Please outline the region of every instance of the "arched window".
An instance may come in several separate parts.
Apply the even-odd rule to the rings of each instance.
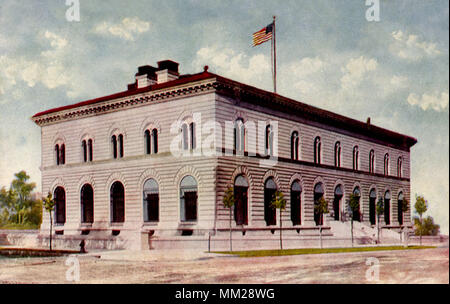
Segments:
[[[93,161],[93,143],[92,139],[88,139],[88,159],[90,162]]]
[[[195,135],[196,131],[196,127],[194,122],[191,122],[189,126],[190,134],[190,145],[191,149],[196,149],[196,137]]]
[[[296,160],[300,159],[299,158],[299,136],[297,131],[294,131],[291,136],[291,159]]]
[[[144,221],[147,222],[154,221],[159,221],[159,189],[158,184],[155,179],[150,178],[144,183],[143,192],[143,207]]]
[[[353,191],[353,194],[356,199],[357,197],[357,199],[359,203],[358,210],[356,210],[352,212],[353,220],[356,221],[360,221],[361,219],[360,204],[361,204],[360,200],[361,196],[361,192],[359,187],[355,187]]]
[[[60,159],[59,163],[61,164],[65,164],[65,144],[63,144],[65,143],[61,144],[60,149]]]
[[[273,147],[274,141],[273,143],[274,138],[274,134],[272,124],[271,126],[270,124],[266,126],[265,135],[265,147],[266,155],[273,156]]]
[[[60,163],[60,157],[59,146],[60,145],[56,144],[54,150],[55,148],[55,155],[56,165],[59,165]]]
[[[124,155],[124,143],[123,136],[124,135],[120,134],[118,136],[119,153],[119,157],[122,158]]]
[[[266,223],[267,226],[272,225],[276,225],[276,209],[272,207],[271,203],[276,191],[277,191],[277,186],[272,177],[271,177],[266,180],[264,188],[264,216]]]
[[[399,158],[398,156],[397,167],[397,175],[398,177],[402,177],[402,163],[403,161],[401,155]]]
[[[152,138],[153,148],[153,152],[154,154],[158,153],[158,131],[155,127],[152,131]]]
[[[400,192],[398,196],[398,203],[397,207],[398,215],[398,221],[400,225],[403,225],[403,207],[404,197],[403,192]]]
[[[190,176],[185,176],[180,183],[180,218],[182,222],[189,221],[197,221],[197,197],[198,199],[197,190],[197,183],[194,177]]]
[[[314,187],[314,207],[317,205],[318,205],[319,200],[324,196],[324,189],[323,184],[319,182]],[[319,214],[316,210],[316,208],[314,208],[314,219],[316,225],[322,225],[323,223],[323,214]]]
[[[387,152],[384,157],[384,175],[389,175],[389,155]]]
[[[236,153],[245,151],[245,128],[242,117],[235,120],[234,127],[234,151],[236,151]]]
[[[359,150],[358,146],[355,146],[353,149],[353,170],[359,170]]]
[[[370,149],[369,158],[369,173],[374,173],[375,171],[375,153],[373,149],[371,151]]]
[[[296,180],[292,183],[291,188],[291,202],[290,200],[291,206],[291,218],[293,225],[301,225],[301,198],[302,188],[299,181],[297,180]]]
[[[83,139],[82,142],[82,153],[83,161],[86,162],[91,162],[93,158],[93,150],[92,152],[93,146],[92,139]]]
[[[144,133],[145,145],[146,149],[144,150],[146,150],[146,154],[150,154],[151,152],[151,137],[149,129],[148,131],[147,129]]]
[[[389,191],[387,191],[385,192],[384,201],[384,213],[385,223],[386,225],[390,225],[390,202],[391,196]]]
[[[122,158],[124,155],[124,141],[122,133],[117,135],[112,135],[111,139],[113,155],[113,158]]]
[[[189,148],[189,137],[188,126],[185,122],[181,127],[182,143],[182,149],[184,150],[188,150]]]
[[[320,137],[316,137],[314,141],[314,163],[319,164],[321,163],[321,139]]]
[[[145,130],[144,135],[145,149],[145,153],[148,154],[152,154],[150,153],[156,154],[158,151],[158,132],[156,128],[155,128],[150,131],[149,129]]]
[[[180,130],[182,137],[182,149],[184,150],[195,149],[196,147],[196,136],[195,138],[196,127],[194,122],[190,122],[192,123],[183,123]]]
[[[376,197],[377,197],[375,189],[371,189],[369,195],[369,217],[371,225],[375,225],[376,223]]]
[[[335,156],[335,167],[340,167],[341,165],[341,146],[339,141],[335,143],[335,150],[334,148]]]
[[[84,223],[93,223],[94,219],[94,195],[92,186],[89,184],[85,184],[81,189],[81,222]]]
[[[344,193],[342,185],[337,185],[334,192],[333,208],[334,214],[334,220],[338,221],[341,217],[341,204],[342,198]]]
[[[234,214],[236,225],[247,225],[248,223],[248,183],[244,176],[240,175],[236,177],[234,184],[234,193],[235,197]]]
[[[58,224],[64,224],[66,220],[66,200],[65,191],[63,187],[57,187],[54,192],[55,208],[55,223]]]
[[[117,143],[117,139],[116,135],[113,135],[111,138],[112,148],[113,153],[113,157],[115,160],[118,156]]]
[[[125,216],[125,196],[124,187],[121,182],[117,181],[112,184],[110,191],[111,211],[111,221],[115,223],[117,223],[124,222]]]
[[[87,144],[86,140],[83,140],[82,143],[82,147],[83,161],[86,162],[87,162],[88,158]]]

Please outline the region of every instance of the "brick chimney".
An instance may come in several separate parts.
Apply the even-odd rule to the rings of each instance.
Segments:
[[[142,66],[138,67],[138,71],[135,75],[136,82],[135,82],[138,89],[141,88],[147,87],[156,83],[156,75],[155,73],[158,69],[149,65],[144,65],[146,66]]]
[[[159,61],[157,71],[156,70],[157,82],[158,84],[163,83],[177,79],[178,79],[179,75],[178,70],[179,63],[169,60],[165,60],[163,61]]]

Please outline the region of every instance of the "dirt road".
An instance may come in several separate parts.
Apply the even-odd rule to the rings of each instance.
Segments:
[[[162,252],[101,252],[78,256],[80,279],[78,283],[273,283],[442,283],[449,283],[449,248],[436,248],[430,249],[350,253],[305,255],[273,257],[243,258],[213,254],[185,252],[181,254],[168,251]],[[69,277],[73,279],[74,260],[67,260],[67,256],[56,258],[40,258],[0,259],[0,283],[75,283],[66,279],[66,275],[69,270]],[[375,265],[379,265],[379,275],[377,280],[377,269]]]

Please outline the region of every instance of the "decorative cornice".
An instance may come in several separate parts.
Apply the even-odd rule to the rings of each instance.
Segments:
[[[32,118],[33,121],[40,126],[42,126],[83,117],[86,117],[113,112],[119,109],[128,108],[136,106],[141,106],[150,103],[160,102],[164,100],[177,98],[186,96],[187,95],[194,95],[203,94],[216,88],[216,84],[210,79],[209,80],[195,83],[190,83],[189,86],[179,87],[172,87],[167,90],[152,91],[144,93],[139,93],[123,98],[115,99],[96,104],[84,106],[62,111],[37,116]]]

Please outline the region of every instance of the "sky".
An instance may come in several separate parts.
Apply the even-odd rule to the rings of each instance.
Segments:
[[[441,232],[448,234],[449,195],[449,5],[447,0],[414,1],[379,0],[379,9],[375,12],[377,0],[360,1],[350,0],[305,1],[293,0],[218,1],[212,0],[120,1],[78,0],[43,1],[1,0],[0,5],[0,185],[8,187],[16,172],[24,169],[40,189],[40,128],[30,120],[31,116],[43,110],[125,90],[127,85],[133,82],[137,67],[166,59],[180,62],[180,73],[198,73],[207,64],[211,72],[267,90],[272,91],[270,42],[252,48],[252,33],[268,25],[276,15],[278,94],[363,121],[370,117],[372,124],[415,137],[419,141],[411,150],[411,202],[415,201],[415,194],[424,195],[429,203],[429,213],[441,227]],[[79,21],[69,17],[75,17],[79,6]],[[372,18],[366,18],[368,9]]]

